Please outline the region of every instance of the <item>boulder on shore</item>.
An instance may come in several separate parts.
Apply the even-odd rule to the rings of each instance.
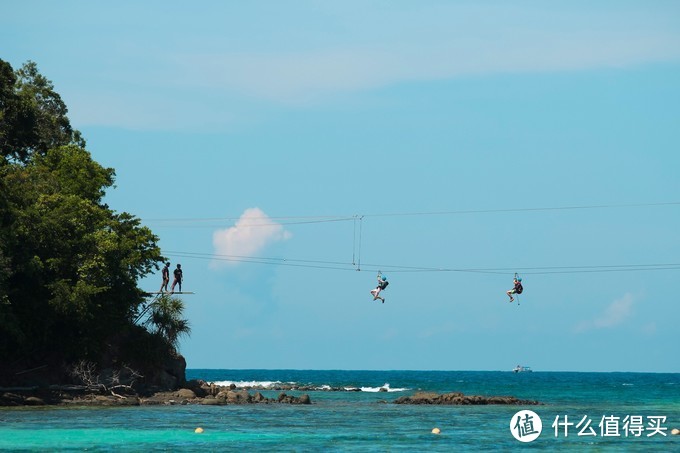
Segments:
[[[279,403],[294,404],[311,404],[311,400],[307,394],[304,394],[299,397],[288,395],[285,393],[280,393],[277,399]]]
[[[309,395],[305,394],[294,396],[282,393],[276,398],[268,398],[257,391],[253,396],[246,390],[232,390],[228,387],[211,385],[208,392],[193,389],[202,389],[202,384],[194,382],[191,388],[181,388],[175,391],[162,391],[147,395],[129,394],[122,395],[100,387],[91,390],[81,386],[52,386],[48,388],[0,388],[0,406],[31,406],[54,405],[85,406],[119,406],[142,405],[166,405],[189,404],[214,405],[241,404],[269,404],[273,403],[290,404],[312,404]]]
[[[443,394],[439,394],[431,392],[418,392],[412,396],[404,396],[395,400],[393,404],[404,404],[445,405],[540,405],[540,402],[531,400],[522,400],[512,396],[491,396],[465,395],[459,392],[455,392]]]

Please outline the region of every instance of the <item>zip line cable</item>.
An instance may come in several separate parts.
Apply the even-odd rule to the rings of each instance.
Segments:
[[[355,215],[353,222],[353,240],[352,259],[352,264],[355,265],[356,242],[356,217]]]
[[[625,265],[625,267],[619,267],[615,265],[609,266],[588,266],[565,268],[556,268],[559,269],[572,269],[569,270],[531,271],[524,271],[522,267],[514,268],[508,268],[505,272],[483,269],[438,268],[429,269],[425,268],[421,269],[416,268],[412,269],[398,268],[390,270],[391,273],[407,273],[430,272],[460,272],[507,275],[515,271],[520,272],[524,275],[568,274],[585,273],[629,272],[642,271],[680,270],[680,263],[677,264],[663,265],[656,266],[644,264],[639,266],[631,265]],[[380,269],[384,269],[389,266],[376,266]]]
[[[318,221],[323,222],[323,221],[346,220],[352,220],[352,216],[325,215],[321,216],[313,216],[280,216],[276,217],[268,216],[259,218],[265,218],[273,220],[302,220],[306,219],[312,221]],[[160,222],[164,221],[175,222],[186,222],[190,221],[194,222],[223,221],[236,221],[241,220],[241,217],[214,217],[210,218],[156,218],[142,219],[148,221]]]
[[[306,260],[296,260],[277,258],[238,257],[236,256],[230,257],[223,255],[195,254],[187,254],[166,252],[171,256],[192,259],[214,260],[219,261],[252,263],[257,264],[265,264],[283,266],[287,266],[336,270],[353,271],[354,267],[349,263],[326,262],[322,261]],[[318,263],[316,264],[303,264],[305,263]]]
[[[473,272],[502,274],[504,275],[510,272],[520,272],[525,275],[530,275],[556,273],[597,272],[632,271],[657,270],[667,270],[680,269],[680,263],[660,263],[658,264],[635,264],[611,265],[560,266],[524,267],[488,268],[432,268],[405,266],[394,266],[383,264],[368,264],[371,266],[384,269],[393,268],[390,272]]]
[[[356,270],[361,272],[361,244],[362,234],[363,216],[359,217],[359,234],[358,253],[358,257]]]
[[[284,258],[260,257],[253,256],[231,255],[206,253],[174,251],[167,251],[166,253],[172,256],[180,256],[190,258],[215,259],[222,260],[256,260],[266,262],[272,262],[272,264],[285,263],[283,262],[304,263],[321,264],[344,265],[351,266],[354,264],[350,263],[333,261],[311,260],[292,259]]]
[[[207,224],[194,225],[186,224],[162,224],[155,227],[156,228],[232,228],[234,227],[239,228],[262,227],[275,227],[293,225],[312,224],[349,221],[354,220],[351,218],[338,218],[334,219],[316,220],[275,223],[277,222],[265,223],[255,223],[251,224],[247,223],[241,223],[237,225],[227,226],[229,225]],[[197,220],[198,222],[202,222],[202,220]],[[155,221],[161,221],[160,219]]]
[[[370,217],[399,217],[474,214],[499,213],[574,210],[615,209],[649,207],[680,206],[680,200],[670,202],[637,203],[615,204],[583,205],[548,207],[520,208],[485,209],[471,210],[431,211],[392,213],[371,213],[359,215],[294,216],[266,217],[267,220],[293,220],[289,222],[273,222],[258,224],[244,224],[238,226],[268,226],[325,223],[329,222],[352,221],[357,218]],[[213,218],[158,218],[140,219],[147,222],[178,222],[187,223],[192,222],[239,221],[242,217],[215,217]],[[179,225],[185,227],[190,225]]]
[[[147,219],[147,221],[164,222],[191,222],[240,221],[231,228],[265,227],[351,221],[353,222],[353,246],[351,263],[334,261],[312,260],[213,254],[207,253],[173,251],[165,252],[170,255],[181,258],[277,265],[337,270],[376,271],[386,269],[393,273],[446,272],[461,272],[505,275],[509,272],[521,272],[526,275],[638,271],[680,270],[680,263],[607,265],[583,266],[553,266],[502,268],[463,268],[403,266],[383,264],[365,264],[372,269],[361,269],[362,230],[364,217],[395,217],[497,213],[525,212],[645,207],[678,206],[680,202],[658,202],[651,203],[607,204],[552,207],[470,210],[369,214],[347,216],[301,216],[261,217],[262,223],[247,223],[239,217],[211,218],[203,218]],[[224,226],[204,225],[174,225],[181,228],[200,228],[211,227],[224,228]],[[272,221],[281,219],[281,223]],[[247,220],[257,221],[257,218]],[[163,225],[167,227],[174,227],[171,225]]]
[[[475,214],[488,213],[530,212],[547,211],[572,210],[603,209],[642,207],[652,207],[680,205],[680,202],[659,202],[655,203],[608,204],[553,207],[519,208],[489,209],[481,210],[462,210],[446,211],[424,212],[396,213],[368,214],[364,214],[365,217],[393,217],[416,216],[441,215]]]
[[[276,265],[325,269],[342,270],[346,271],[351,270],[376,272],[380,269],[387,270],[392,273],[447,272],[474,273],[505,275],[512,272],[520,272],[525,275],[565,274],[584,273],[620,272],[673,270],[680,270],[680,263],[633,264],[613,265],[556,266],[489,268],[441,268],[391,265],[385,264],[364,264],[372,269],[354,269],[355,264],[335,261],[311,260],[280,258],[274,258],[216,254],[192,252],[168,251],[169,256],[191,259],[196,259]]]

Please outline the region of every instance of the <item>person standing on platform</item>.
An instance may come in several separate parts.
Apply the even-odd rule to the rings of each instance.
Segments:
[[[171,287],[171,294],[174,293],[174,289],[176,284],[180,285],[179,286],[179,291],[181,294],[182,290],[183,272],[181,268],[181,264],[177,264],[177,266],[175,270],[174,271],[174,279],[173,283]]]
[[[170,262],[167,262],[162,270],[162,283],[161,287],[159,291],[161,293],[167,292],[168,290],[169,276],[169,270]]]

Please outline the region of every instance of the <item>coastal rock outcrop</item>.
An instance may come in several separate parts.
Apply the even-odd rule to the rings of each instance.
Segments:
[[[178,390],[176,394],[178,398],[185,399],[195,399],[197,396],[194,391],[190,389],[183,388]]]
[[[264,396],[259,392],[251,394],[246,390],[233,390],[226,386],[216,386],[217,393],[213,395],[209,393],[202,397],[197,396],[195,392],[189,389],[181,389],[176,392],[162,392],[154,394],[147,398],[140,398],[140,405],[164,405],[187,404],[217,405],[272,404],[312,404],[309,395],[305,394],[298,396],[287,395],[286,393],[281,393],[275,398],[268,398]]]
[[[277,400],[279,403],[294,404],[311,404],[311,400],[307,394],[304,394],[299,397],[288,395],[284,393],[281,393]]]
[[[49,405],[92,406],[169,405],[179,405],[198,404],[202,405],[265,404],[312,404],[309,395],[303,393],[299,396],[289,395],[283,392],[274,398],[265,397],[259,391],[252,395],[246,390],[233,390],[226,386],[217,386],[194,382],[191,388],[182,388],[175,391],[156,392],[149,394],[127,394],[123,395],[102,390],[93,390],[83,386],[52,386],[48,388],[0,388],[0,406],[28,406]]]
[[[543,403],[532,400],[524,400],[511,396],[493,396],[465,395],[459,392],[441,394],[430,392],[418,392],[412,396],[404,396],[396,399],[393,404],[411,404],[416,405],[420,404],[427,405],[539,405]]]

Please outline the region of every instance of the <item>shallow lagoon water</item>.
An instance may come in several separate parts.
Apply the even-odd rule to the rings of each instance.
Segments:
[[[252,384],[293,383],[320,388],[362,388],[366,391],[309,391],[313,404],[306,406],[272,404],[216,406],[187,405],[98,408],[0,408],[0,449],[19,451],[238,451],[452,451],[536,449],[544,450],[617,451],[680,451],[680,436],[670,436],[671,428],[680,428],[680,374],[609,373],[386,371],[232,370],[188,370],[186,376],[219,383]],[[466,394],[508,395],[544,402],[539,406],[419,406],[390,404],[397,398],[420,390],[439,392],[459,391]],[[514,414],[523,408],[537,413],[543,424],[542,434],[532,443],[521,443],[513,437],[509,427]],[[576,427],[570,427],[566,438],[561,428],[557,437],[551,425],[557,416],[562,421],[566,415],[574,424],[586,416],[597,436],[578,435]],[[645,430],[640,437],[625,436],[622,422],[625,416],[644,417]],[[619,417],[619,436],[603,436],[598,425],[604,416]],[[647,424],[651,417],[666,416],[661,426],[667,435],[654,434]],[[264,396],[276,396],[280,391],[262,390]],[[441,430],[440,436],[430,433],[435,426]],[[205,429],[201,435],[193,431],[198,427]]]

